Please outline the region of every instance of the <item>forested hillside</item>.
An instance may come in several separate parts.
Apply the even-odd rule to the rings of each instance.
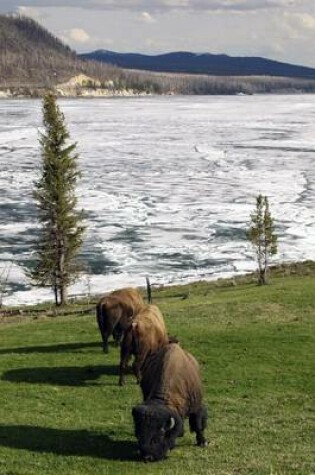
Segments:
[[[10,15],[0,15],[0,87],[50,87],[67,80],[74,75],[82,73],[97,76],[100,80],[115,77],[117,68],[109,65],[102,65],[89,61],[80,60],[75,52],[30,18]]]

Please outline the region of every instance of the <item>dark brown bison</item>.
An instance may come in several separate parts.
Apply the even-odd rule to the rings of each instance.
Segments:
[[[144,305],[133,319],[129,327],[125,332],[121,346],[120,373],[119,384],[124,385],[124,374],[131,355],[135,356],[133,367],[138,383],[140,382],[141,374],[141,367],[148,354],[155,351],[161,347],[166,345],[169,341],[163,317],[158,307],[154,305]]]
[[[205,446],[207,442],[203,434],[207,424],[207,412],[202,403],[202,387],[198,364],[194,357],[185,351],[177,344],[170,344],[148,356],[142,368],[141,386],[144,402],[133,408],[132,413],[134,421],[135,432],[138,442],[141,455],[145,461],[156,461],[165,458],[169,450],[175,447],[176,438],[182,436],[184,431],[184,418],[188,417],[191,431],[196,433],[197,446]]]
[[[119,342],[120,341],[125,330],[128,328],[133,317],[140,309],[144,304],[143,298],[138,290],[134,288],[126,288],[114,291],[107,295],[102,297],[98,303],[96,309],[97,320],[103,343],[103,351],[108,354],[108,338],[113,334],[114,339]]]

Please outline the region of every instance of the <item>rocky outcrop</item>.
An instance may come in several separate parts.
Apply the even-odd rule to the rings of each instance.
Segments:
[[[146,93],[140,93],[132,89],[117,89],[115,86],[114,81],[110,80],[102,83],[98,80],[84,74],[80,74],[73,77],[67,82],[57,85],[54,89],[57,95],[65,97],[85,97],[124,96],[149,95]]]

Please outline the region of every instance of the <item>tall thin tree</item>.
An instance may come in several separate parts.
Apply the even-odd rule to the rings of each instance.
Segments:
[[[65,124],[64,116],[59,107],[55,97],[51,92],[43,97],[43,117],[44,133],[40,134],[41,155],[42,159],[40,179],[35,182],[33,194],[37,206],[38,216],[40,227],[36,244],[35,259],[36,263],[35,267],[31,272],[31,276],[35,285],[49,287],[53,289],[56,305],[62,305],[67,303],[67,288],[78,278],[79,270],[77,256],[83,241],[84,230],[83,221],[83,211],[77,209],[77,199],[75,194],[77,182],[81,175],[77,163],[76,143],[68,144],[69,133]]]
[[[255,249],[258,266],[258,282],[260,286],[268,283],[268,271],[270,256],[277,254],[277,237],[275,230],[273,219],[271,215],[268,198],[259,194],[256,199],[256,208],[251,214],[251,225],[247,234],[248,238],[251,242]]]

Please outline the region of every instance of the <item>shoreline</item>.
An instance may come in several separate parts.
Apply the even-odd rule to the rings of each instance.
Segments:
[[[315,91],[309,90],[277,90],[273,91],[248,93],[237,92],[217,93],[199,94],[195,93],[191,94],[186,94],[173,92],[167,93],[155,93],[144,91],[138,91],[127,89],[113,91],[106,89],[98,89],[92,90],[84,88],[80,89],[62,90],[58,87],[46,88],[34,88],[34,90],[26,93],[22,91],[29,88],[27,87],[12,88],[0,86],[0,101],[10,99],[8,100],[21,99],[41,99],[49,92],[54,92],[58,99],[98,99],[102,98],[106,99],[117,98],[129,98],[162,97],[194,97],[211,96],[215,97],[219,96],[234,97],[262,96],[289,95],[295,96],[300,95],[305,95],[310,96],[315,94]]]
[[[310,96],[315,95],[315,91],[306,92],[308,91],[282,91],[284,92],[277,91],[273,92],[259,93],[241,95],[237,93],[233,94],[179,94],[176,93],[172,94],[163,94],[141,93],[130,93],[126,94],[122,93],[108,94],[73,94],[65,95],[67,94],[60,95],[56,94],[58,99],[103,99],[124,98],[167,97],[171,96],[172,97],[206,97],[210,96],[213,97],[224,96],[228,97],[233,96],[272,96],[278,95],[281,96],[286,95],[291,96],[306,95]],[[31,95],[11,94],[3,95],[0,94],[0,101],[25,99],[36,100],[36,99],[41,100],[45,94]]]
[[[183,291],[190,286],[204,285],[210,288],[223,288],[234,287],[251,284],[257,284],[258,270],[251,272],[237,274],[229,277],[219,277],[211,279],[197,279],[193,281],[180,283],[155,284],[151,281],[152,292],[178,288]],[[276,264],[269,267],[270,284],[272,285],[272,279],[288,277],[315,277],[315,261],[311,260],[300,261]],[[53,298],[33,303],[27,303],[16,305],[9,305],[3,304],[0,308],[0,318],[15,311],[19,314],[31,312],[36,308],[44,306],[48,306],[55,309]],[[77,293],[69,296],[69,302],[66,308],[74,304],[84,305],[87,302],[91,303],[103,294],[91,292],[89,295]],[[145,294],[146,290],[145,284],[141,285],[130,284],[130,286],[134,286],[140,288]],[[109,291],[116,290],[116,288],[107,290]],[[117,288],[127,287],[125,285]]]

